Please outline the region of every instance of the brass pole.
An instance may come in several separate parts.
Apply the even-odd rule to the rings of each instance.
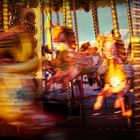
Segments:
[[[140,37],[140,18],[139,14],[140,8],[140,1],[138,0],[133,0],[133,35],[139,37]]]
[[[116,41],[117,52],[123,63],[124,62],[126,61],[126,56],[127,58],[125,48],[124,46],[124,43],[121,39],[121,35],[119,31],[119,24],[117,14],[116,5],[115,0],[110,0],[110,2],[112,17],[113,29],[114,33],[113,36]]]
[[[130,0],[126,0],[126,7],[127,11],[128,21],[129,27],[130,37],[133,36],[133,31],[132,18],[131,9],[130,4]]]
[[[45,21],[44,8],[45,8],[44,5],[44,0],[42,0],[41,7],[42,21],[42,40],[44,46],[45,44]]]
[[[66,18],[66,0],[63,0],[63,26],[67,27],[65,26],[67,25]]]
[[[68,0],[66,0],[66,14],[68,25],[66,25],[70,28],[74,27],[73,26],[72,20],[71,9],[71,2]]]
[[[134,123],[135,127],[134,129],[135,131],[134,130],[135,137],[136,139],[140,139],[140,133],[138,133],[140,128],[140,115],[139,117],[140,111],[140,18],[139,14],[140,8],[140,1],[138,0],[134,0],[132,1],[133,6],[132,13],[133,11],[132,17],[133,15],[133,37],[131,37],[131,46],[132,44],[131,48],[133,55],[133,60],[134,76],[134,88],[135,102],[135,106],[133,115],[135,119]]]
[[[72,0],[73,9],[74,23],[75,33],[76,39],[77,49],[79,52],[79,39],[78,30],[77,19],[76,6],[76,2],[75,4],[76,0]]]
[[[119,26],[117,14],[116,5],[115,0],[110,0],[111,11],[112,15],[112,20],[114,32],[114,37],[119,38],[121,37],[119,30]]]
[[[98,19],[97,6],[96,0],[91,0],[90,2],[92,13],[93,21],[93,23],[95,35],[96,38],[99,34],[99,24]]]
[[[1,0],[0,5],[0,32],[4,31],[3,30],[3,7],[2,9],[3,5],[3,2]]]
[[[8,7],[8,0],[3,0],[3,27],[4,31],[8,31],[9,27],[9,20]]]

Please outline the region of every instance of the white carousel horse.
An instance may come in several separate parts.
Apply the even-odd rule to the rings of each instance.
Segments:
[[[93,48],[88,49],[86,52],[75,52],[75,45],[74,34],[72,30],[73,29],[71,29],[64,27],[59,26],[54,28],[52,33],[54,40],[54,42],[59,42],[60,52],[56,60],[53,60],[53,64],[56,68],[57,70],[55,74],[48,80],[47,85],[47,89],[45,90],[49,90],[49,89],[53,83],[61,81],[64,87],[70,81],[74,79],[80,75],[95,72],[101,72],[101,68],[102,70],[102,75],[105,71],[105,65],[103,65],[101,56],[100,55],[97,51],[97,49]]]

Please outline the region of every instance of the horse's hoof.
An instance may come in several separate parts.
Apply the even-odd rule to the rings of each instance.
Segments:
[[[117,108],[115,109],[120,108],[121,108],[120,99],[116,99],[114,104],[114,108]]]
[[[93,110],[100,110],[102,108],[102,104],[97,102],[93,105]]]
[[[131,117],[132,115],[132,110],[128,110],[122,115],[125,117]]]

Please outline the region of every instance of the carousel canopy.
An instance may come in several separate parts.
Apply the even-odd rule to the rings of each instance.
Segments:
[[[21,0],[9,0],[9,3],[12,3],[17,4],[22,3],[22,4],[23,6],[27,6],[27,5],[31,8],[37,8],[35,7],[39,6],[40,2],[44,1],[44,5],[47,7],[51,8],[52,11],[58,11],[62,9],[63,1],[64,0],[22,0],[22,1],[21,3]],[[90,0],[74,0],[75,1],[76,9],[78,10],[83,9],[88,12],[90,8]],[[100,7],[110,6],[110,0],[92,0],[97,2],[97,6]],[[127,0],[116,0],[116,2],[115,0],[116,4],[120,4],[125,2]],[[68,0],[72,3],[73,0],[72,0]],[[71,9],[72,11],[72,7],[71,5]],[[129,0],[131,1],[133,0]]]
[[[51,7],[51,10],[54,11],[58,11],[62,9],[63,1],[64,0],[44,0],[46,8],[47,7]],[[76,9],[78,10],[83,9],[88,12],[90,9],[90,0],[69,0],[72,6],[72,2],[75,1]],[[97,2],[97,6],[100,7],[110,6],[110,0],[92,0]],[[120,4],[125,2],[127,0],[116,0],[116,2],[115,0],[116,4]],[[71,5],[71,10],[73,9]]]

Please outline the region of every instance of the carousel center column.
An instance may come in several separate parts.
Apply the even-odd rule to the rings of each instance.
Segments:
[[[33,7],[32,9],[32,6],[25,8],[22,9],[22,23],[25,30],[26,31],[28,32],[34,37],[36,45],[35,52],[35,53],[37,56],[39,60],[38,62],[39,64],[39,68],[37,72],[36,72],[34,76],[35,76],[35,77],[38,81],[40,86],[39,87],[39,94],[42,94],[42,75],[41,60],[42,55],[41,42],[41,13],[40,6],[38,3],[37,7]]]

